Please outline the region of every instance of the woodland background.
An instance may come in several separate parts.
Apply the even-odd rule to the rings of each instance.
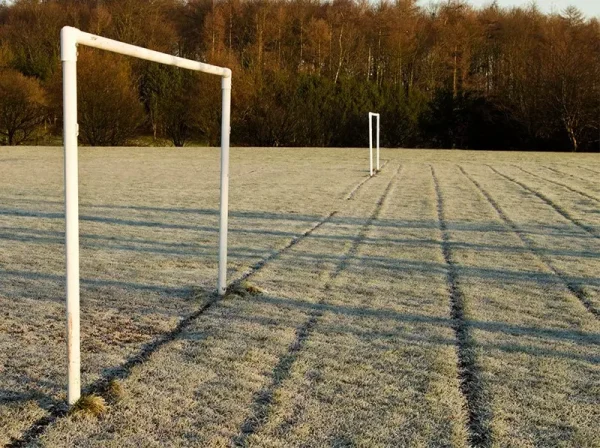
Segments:
[[[0,144],[49,143],[60,139],[62,114],[59,32],[67,24],[92,33],[187,58],[230,67],[233,71],[232,144],[238,145],[275,146],[366,146],[368,111],[381,112],[382,146],[406,147],[576,151],[597,151],[600,147],[600,23],[571,7],[559,14],[545,15],[534,6],[523,9],[501,9],[494,4],[478,10],[460,1],[446,1],[422,8],[413,0],[371,2],[360,0],[23,0],[0,2]],[[78,68],[80,140],[90,145],[155,144],[218,144],[220,129],[220,79],[80,47]]]

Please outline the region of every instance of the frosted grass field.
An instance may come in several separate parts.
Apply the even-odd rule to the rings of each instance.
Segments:
[[[600,445],[600,191],[599,155],[407,150],[382,150],[383,171],[368,181],[368,149],[232,149],[231,169],[229,281],[246,278],[264,291],[259,294],[233,293],[215,302],[217,255],[219,152],[215,149],[80,148],[82,359],[84,392],[102,393],[105,382],[115,378],[123,387],[123,395],[100,419],[64,415],[66,368],[64,288],[64,233],[61,148],[1,148],[0,157],[0,444],[11,446],[245,446],[268,447],[311,446],[553,446],[594,447]]]

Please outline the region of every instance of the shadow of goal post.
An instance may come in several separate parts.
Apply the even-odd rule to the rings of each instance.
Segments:
[[[369,112],[369,138],[370,160],[370,176],[373,176],[374,172],[373,171],[373,118],[376,117],[376,172],[380,171],[380,114],[378,113]]]
[[[65,182],[66,260],[66,287],[68,374],[67,399],[69,405],[73,404],[80,398],[81,392],[80,365],[80,294],[78,176],[78,133],[77,110],[77,45],[83,45],[149,61],[220,76],[222,80],[221,166],[220,187],[219,256],[217,289],[219,295],[223,295],[226,289],[229,163],[231,92],[231,83],[232,73],[230,69],[211,65],[158,52],[83,32],[73,27],[64,27],[61,31],[61,57],[63,72],[63,112],[64,118],[63,131],[65,160],[64,171]]]

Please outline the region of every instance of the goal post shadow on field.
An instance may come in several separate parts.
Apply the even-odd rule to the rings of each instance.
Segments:
[[[373,119],[376,118],[376,168],[375,173],[380,171],[380,113],[369,112],[368,116],[369,118],[369,154],[370,166],[369,171],[371,178],[374,174],[373,151]]]
[[[149,61],[214,75],[221,76],[222,80],[221,166],[220,187],[219,256],[217,290],[219,295],[224,295],[226,290],[228,207],[231,90],[232,73],[230,69],[186,59],[86,33],[72,27],[63,27],[61,31],[61,57],[63,72],[63,119],[65,198],[66,244],[66,286],[68,374],[67,399],[69,405],[74,404],[81,397],[80,311],[79,217],[78,180],[78,132],[77,109],[77,46],[82,45]]]

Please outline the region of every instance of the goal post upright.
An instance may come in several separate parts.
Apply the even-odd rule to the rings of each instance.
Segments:
[[[380,114],[378,113],[369,112],[368,116],[369,118],[369,136],[370,176],[373,176],[374,172],[373,167],[373,118],[376,117],[376,141],[375,139],[376,147],[376,172],[380,171]]]
[[[370,176],[373,176],[373,141],[372,122],[372,118],[373,114],[369,111],[369,165],[370,163],[369,168]]]
[[[87,33],[72,27],[63,27],[61,31],[61,57],[63,72],[63,132],[64,154],[65,205],[66,303],[67,325],[67,360],[68,368],[67,403],[72,406],[80,397],[81,392],[80,309],[79,216],[78,179],[78,132],[77,109],[77,45],[83,45],[149,61],[220,76],[222,77],[221,167],[220,186],[219,253],[217,289],[219,295],[225,295],[227,278],[227,239],[228,217],[229,163],[231,96],[231,81],[232,73],[230,69],[174,56]]]
[[[77,62],[76,29],[64,27],[61,33],[61,56],[63,72],[63,131],[64,153],[65,205],[66,300],[67,322],[67,353],[68,373],[67,400],[70,405],[74,403],[80,398],[80,292],[79,247],[78,149],[77,98]]]
[[[377,128],[376,139],[376,169],[378,173],[380,170],[380,116],[378,112],[376,115]]]
[[[226,291],[227,273],[228,213],[229,181],[229,151],[230,129],[231,88],[231,76],[222,78],[222,120],[221,143],[221,166],[220,189],[219,253],[218,276],[218,283],[217,287],[219,295],[224,295]]]

